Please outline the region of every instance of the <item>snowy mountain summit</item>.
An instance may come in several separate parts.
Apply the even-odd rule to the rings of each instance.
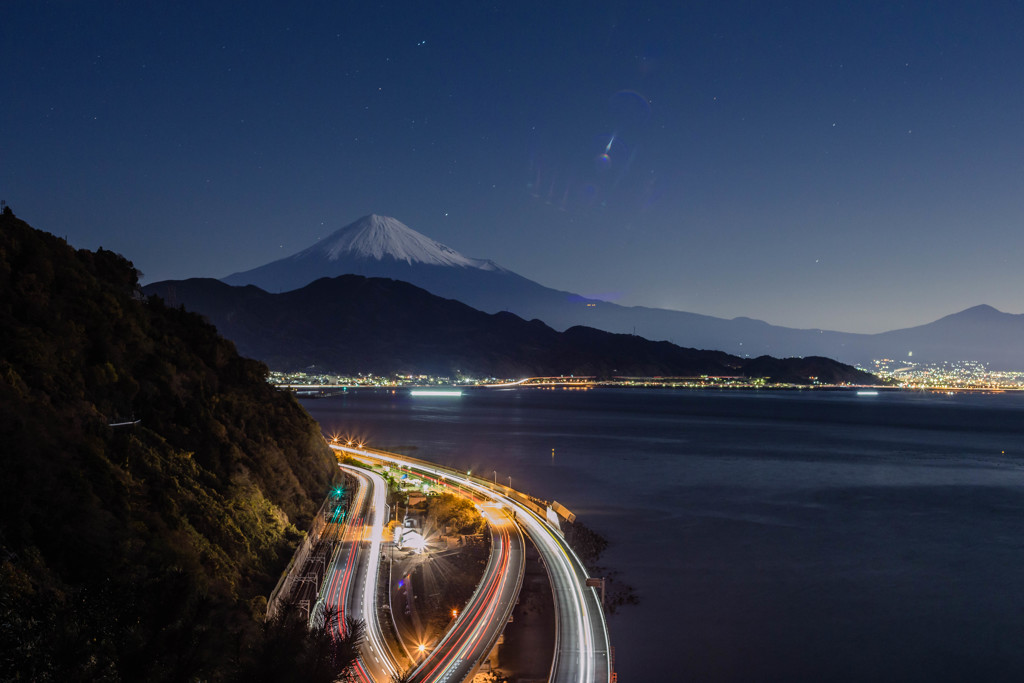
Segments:
[[[410,264],[418,264],[499,270],[492,261],[470,258],[410,228],[395,218],[370,214],[338,230],[322,241],[294,255],[290,259],[302,261],[318,257],[333,261],[352,259],[367,259],[379,261],[392,259]]]
[[[475,291],[493,287],[478,280],[482,276],[489,284],[494,276],[512,276],[510,272],[489,260],[470,258],[410,228],[394,218],[374,214],[363,217],[292,255],[250,270],[229,275],[222,280],[231,285],[255,285],[271,292],[287,291],[301,287],[319,278],[349,274],[397,279],[411,282],[432,291],[441,283],[454,279],[459,282],[450,290],[442,287],[441,291],[452,297],[460,296],[464,290]],[[462,281],[467,277],[473,280],[472,285]]]

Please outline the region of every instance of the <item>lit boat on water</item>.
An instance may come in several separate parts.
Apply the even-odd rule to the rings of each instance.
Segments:
[[[432,396],[437,397],[457,397],[461,396],[463,392],[458,389],[412,389],[409,396],[418,397]]]
[[[858,396],[877,396],[879,392],[875,390],[859,390],[856,392]]]

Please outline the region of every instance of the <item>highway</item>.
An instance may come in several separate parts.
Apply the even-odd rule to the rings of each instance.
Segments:
[[[549,680],[561,683],[606,683],[611,680],[610,641],[599,596],[594,588],[585,586],[588,575],[581,561],[549,524],[528,508],[520,506],[517,518],[540,552],[551,582],[556,608],[556,645]]]
[[[442,681],[454,683],[468,679],[493,648],[508,621],[517,600],[522,581],[525,564],[525,540],[507,512],[495,504],[481,505],[481,512],[487,521],[491,532],[491,553],[480,584],[456,621],[439,643],[431,649],[413,673],[411,680],[415,683]]]
[[[331,444],[334,449],[361,458],[394,464],[433,476],[450,485],[455,484],[471,491],[481,498],[497,503],[514,513],[515,521],[526,533],[538,549],[546,567],[553,590],[556,612],[556,645],[549,680],[558,683],[608,683],[612,679],[609,637],[600,598],[595,589],[585,585],[588,575],[580,560],[548,522],[527,506],[505,494],[508,489],[432,463],[382,451]]]
[[[381,553],[382,528],[386,520],[386,483],[380,475],[362,469],[341,465],[342,469],[356,479],[359,485],[350,508],[350,516],[343,539],[334,552],[321,592],[320,600],[339,610],[339,619],[333,627],[340,634],[344,634],[346,617],[363,620],[366,626],[366,636],[356,668],[357,678],[365,683],[390,683],[392,677],[400,668],[392,657],[381,630],[376,602],[376,586]]]

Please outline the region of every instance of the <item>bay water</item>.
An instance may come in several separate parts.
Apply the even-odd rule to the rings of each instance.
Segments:
[[[641,604],[622,608],[608,620],[621,681],[1024,681],[1024,394],[975,394],[804,392],[599,389],[590,390],[470,390],[459,397],[411,397],[408,392],[356,391],[340,397],[303,401],[325,431],[461,469],[561,503],[611,542],[600,562],[634,587]]]

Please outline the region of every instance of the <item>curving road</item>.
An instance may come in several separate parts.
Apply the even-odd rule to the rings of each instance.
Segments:
[[[339,619],[332,627],[343,635],[347,617],[363,620],[366,626],[366,636],[356,668],[358,679],[366,683],[388,683],[399,668],[386,645],[380,626],[376,601],[376,584],[380,562],[382,529],[386,518],[386,483],[380,475],[366,470],[342,465],[341,468],[356,479],[359,485],[350,508],[350,515],[344,536],[335,551],[321,590],[320,600],[339,610]]]
[[[491,553],[480,584],[456,621],[439,643],[429,652],[413,673],[411,680],[416,683],[439,681],[456,682],[468,679],[493,648],[508,621],[517,600],[522,581],[525,564],[525,541],[520,531],[505,511],[495,505],[483,505],[480,510],[487,520],[491,533]]]
[[[450,485],[458,485],[513,512],[515,521],[530,537],[540,553],[551,581],[556,609],[556,626],[557,640],[549,680],[558,683],[607,683],[612,679],[609,637],[600,598],[595,589],[585,585],[588,575],[580,560],[550,524],[526,506],[501,492],[509,489],[494,486],[465,474],[424,461],[387,452],[332,444],[331,448],[359,457],[394,464],[436,477]],[[445,678],[447,682],[461,679]]]

